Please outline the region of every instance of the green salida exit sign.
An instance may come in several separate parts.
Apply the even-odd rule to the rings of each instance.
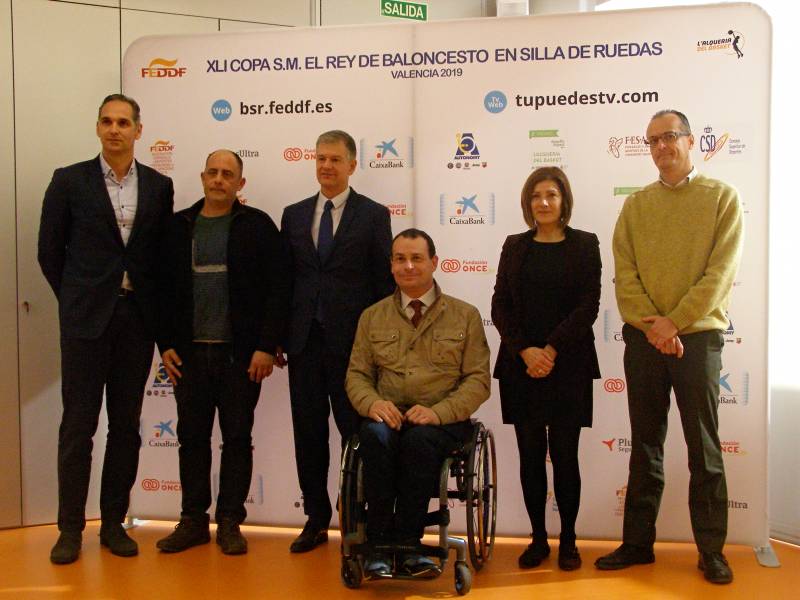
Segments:
[[[402,18],[423,21],[427,21],[427,5],[413,2],[407,2],[399,0],[380,0],[380,10],[382,16]]]

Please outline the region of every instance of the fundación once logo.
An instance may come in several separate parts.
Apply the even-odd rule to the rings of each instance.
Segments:
[[[502,112],[506,107],[508,103],[506,96],[502,91],[494,90],[487,93],[484,99],[484,106],[488,112],[496,114]]]
[[[211,114],[214,119],[218,121],[224,121],[231,117],[232,111],[231,103],[224,99],[218,99],[211,105]]]
[[[186,67],[176,67],[178,60],[169,60],[162,58],[154,58],[147,67],[141,68],[141,78],[179,78],[186,74],[187,70]]]

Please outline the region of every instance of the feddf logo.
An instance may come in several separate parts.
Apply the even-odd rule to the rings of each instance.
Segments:
[[[173,153],[176,146],[169,141],[159,139],[150,146],[151,160],[151,166],[163,174],[168,174],[174,170]]]
[[[466,195],[452,195],[441,193],[440,198],[440,224],[463,225],[495,225],[495,197],[494,193]]]
[[[494,90],[487,93],[484,99],[484,106],[488,112],[495,114],[503,111],[508,104],[506,96],[502,91]]]
[[[141,68],[141,78],[179,78],[186,74],[187,70],[185,67],[176,67],[178,60],[169,60],[162,58],[156,58],[150,61],[148,67]]]
[[[218,121],[225,121],[232,115],[232,109],[231,105],[227,100],[219,99],[212,104],[211,109],[211,114],[214,119]]]

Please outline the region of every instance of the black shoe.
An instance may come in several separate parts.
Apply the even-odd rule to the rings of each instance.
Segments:
[[[79,531],[61,531],[56,543],[53,547],[50,554],[50,561],[55,564],[70,564],[78,559],[82,543],[82,533]]]
[[[239,525],[235,520],[223,519],[217,524],[216,542],[221,548],[223,553],[229,555],[237,555],[247,553],[248,548],[247,541],[241,533]]]
[[[101,545],[109,548],[112,554],[123,557],[129,557],[138,555],[138,545],[136,541],[129,537],[121,523],[109,522],[102,522],[99,535]]]
[[[384,554],[376,552],[365,557],[364,564],[364,571],[367,576],[373,578],[387,577],[391,576],[391,558]]]
[[[327,542],[328,538],[327,528],[321,528],[314,525],[309,521],[307,521],[301,533],[295,539],[290,546],[290,552],[295,553],[303,553],[311,550],[323,543]]]
[[[595,562],[595,566],[601,570],[617,570],[626,568],[634,565],[654,563],[655,559],[652,548],[644,548],[624,543],[612,552],[599,558]]]
[[[182,518],[171,534],[157,541],[156,547],[163,552],[168,553],[180,552],[192,547],[210,542],[209,523],[207,515],[205,519],[194,519],[187,517]]]
[[[566,545],[564,546],[559,546],[558,563],[559,568],[564,571],[572,571],[580,568],[582,564],[582,560],[578,551],[575,545]]]
[[[529,544],[525,551],[518,557],[518,564],[520,568],[533,568],[539,566],[543,560],[549,556],[550,552],[549,544],[546,541],[543,543],[534,542]]]
[[[439,565],[429,557],[417,554],[407,554],[402,557],[402,570],[407,574],[419,578],[435,577],[442,573]]]
[[[711,583],[720,584],[727,584],[731,583],[733,579],[733,575],[725,556],[720,552],[703,552],[699,554],[698,567],[704,574],[705,579]]]

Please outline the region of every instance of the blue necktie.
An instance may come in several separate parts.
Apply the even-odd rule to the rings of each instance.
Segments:
[[[323,264],[327,260],[333,244],[333,224],[331,210],[332,212],[333,204],[331,200],[327,200],[324,206],[324,210],[320,220],[317,249],[320,260]]]

